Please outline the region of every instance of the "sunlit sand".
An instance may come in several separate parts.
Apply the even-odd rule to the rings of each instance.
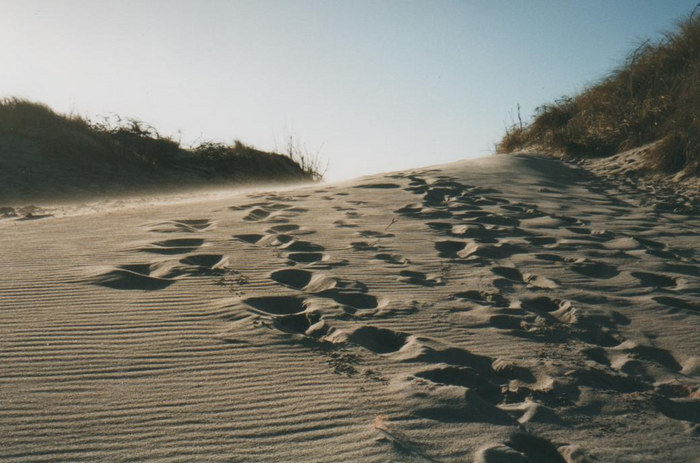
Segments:
[[[54,461],[476,461],[480,462],[689,461],[696,457],[700,405],[698,213],[621,191],[620,185],[556,160],[521,155],[501,156],[373,176],[335,184],[315,184],[279,190],[236,191],[48,207],[31,217],[21,214],[0,219],[0,396],[0,455],[5,462]]]

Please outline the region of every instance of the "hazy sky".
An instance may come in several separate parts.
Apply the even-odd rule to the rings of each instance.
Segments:
[[[275,149],[291,134],[311,152],[319,151],[330,163],[328,178],[340,179],[382,171],[446,162],[490,153],[521,104],[523,116],[529,116],[536,106],[578,91],[611,71],[639,41],[672,29],[675,21],[692,10],[698,0],[685,0],[369,1],[253,0],[249,1],[119,0],[60,1],[0,0],[0,95],[22,97],[46,103],[59,112],[75,112],[90,117],[110,113],[141,119],[187,143],[208,140],[230,142],[236,139],[263,149]]]

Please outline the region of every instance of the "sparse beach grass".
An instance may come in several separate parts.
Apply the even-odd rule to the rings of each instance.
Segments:
[[[624,64],[597,84],[572,97],[565,96],[550,104],[544,104],[536,109],[532,122],[528,124],[513,124],[496,148],[500,152],[507,153],[529,148],[549,150],[577,157],[594,157],[610,155],[658,141],[646,158],[645,167],[656,172],[673,173],[681,171],[695,175],[700,174],[700,13],[695,11],[677,25],[677,29],[668,33],[658,42],[645,41],[630,53]]]

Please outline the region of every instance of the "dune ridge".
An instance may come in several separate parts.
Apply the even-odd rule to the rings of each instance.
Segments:
[[[179,192],[266,183],[274,184],[310,182],[322,178],[318,162],[296,146],[290,137],[286,155],[262,151],[235,140],[232,145],[208,140],[187,148],[174,138],[161,135],[155,128],[139,120],[115,116],[96,122],[74,115],[57,114],[46,105],[12,97],[0,99],[0,217],[8,215],[22,215],[27,203],[34,202],[63,204],[68,201],[87,200]]]

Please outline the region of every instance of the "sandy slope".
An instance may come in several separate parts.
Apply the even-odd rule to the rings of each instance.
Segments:
[[[577,461],[692,461],[700,451],[700,322],[700,216],[639,205],[614,188],[557,161],[515,155],[490,158],[361,179],[354,182],[168,204],[145,205],[36,220],[7,219],[0,222],[0,452],[1,461],[421,461],[546,462]]]

